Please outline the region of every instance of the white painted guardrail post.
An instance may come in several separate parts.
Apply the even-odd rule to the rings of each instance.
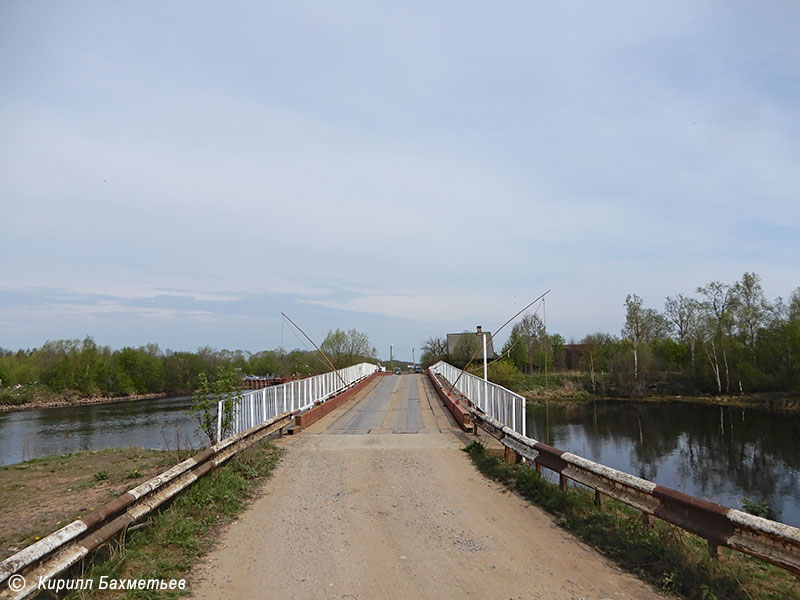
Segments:
[[[217,435],[218,441],[224,435],[235,435],[278,414],[279,398],[278,394],[282,395],[283,412],[295,412],[305,410],[320,402],[324,402],[333,395],[340,392],[354,383],[377,371],[376,364],[363,363],[339,370],[338,374],[331,372],[288,382],[280,385],[242,393],[234,401],[234,412],[231,425],[233,430],[229,432],[223,431],[223,401],[218,402]],[[260,410],[255,403],[260,400]],[[270,395],[270,403],[266,400]],[[272,415],[268,409],[272,408]]]
[[[222,425],[222,411],[223,413],[222,401],[218,401],[217,406],[217,429],[216,442],[221,441]]]
[[[499,385],[461,370],[443,361],[439,361],[430,368],[432,372],[440,375],[451,384],[458,379],[455,389],[463,396],[484,413],[508,426],[518,433],[524,434],[526,430],[526,405],[525,398]]]

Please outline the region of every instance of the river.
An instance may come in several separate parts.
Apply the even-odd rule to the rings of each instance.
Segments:
[[[197,419],[189,413],[192,397],[178,397],[142,400],[0,413],[0,465],[7,465],[48,455],[70,453],[80,450],[132,446],[155,449],[183,449],[200,447],[208,443],[196,433]]]
[[[685,493],[734,508],[741,508],[746,497],[753,501],[768,500],[773,511],[772,518],[800,528],[800,412],[773,412],[759,409],[680,402],[660,403],[642,403],[626,401],[598,401],[589,403],[559,404],[538,404],[528,410],[528,435],[542,442]]]
[[[767,498],[777,520],[800,527],[800,413],[783,413],[746,408],[676,402],[664,403],[642,403],[626,401],[602,401],[587,403],[536,405],[528,410],[528,434],[542,442],[691,495],[739,509],[745,496],[757,501]],[[207,442],[196,432],[198,422],[189,412],[190,396],[0,413],[0,466],[49,455],[68,453],[86,449],[132,446],[160,449],[199,448]]]

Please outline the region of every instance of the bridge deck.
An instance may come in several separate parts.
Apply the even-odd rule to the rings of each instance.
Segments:
[[[426,380],[422,377],[396,376],[378,378],[378,383],[372,391],[357,403],[353,404],[327,428],[326,433],[358,434],[375,433],[442,433],[438,423],[446,423],[445,428],[450,429],[458,425],[448,421],[444,413],[436,402],[426,394],[427,388],[423,387]]]
[[[281,440],[288,452],[259,499],[227,531],[219,547],[191,575],[195,598],[359,598],[544,598],[548,599],[603,598],[653,600],[661,597],[635,578],[624,574],[555,526],[547,515],[478,475],[461,449],[466,438],[444,411],[427,379],[416,375],[378,377],[358,396],[297,435]]]

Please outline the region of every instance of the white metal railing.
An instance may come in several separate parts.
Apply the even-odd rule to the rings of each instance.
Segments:
[[[526,402],[524,397],[496,384],[461,370],[443,361],[439,361],[430,368],[433,373],[440,375],[451,384],[456,382],[455,389],[470,401],[479,410],[521,434],[526,436]]]
[[[361,363],[356,365],[319,375],[291,381],[283,384],[245,392],[233,399],[233,418],[229,428],[224,433],[228,438],[272,418],[281,413],[303,411],[360,381],[378,370],[377,364]],[[220,441],[222,433],[223,402],[219,400],[217,408],[217,440]]]

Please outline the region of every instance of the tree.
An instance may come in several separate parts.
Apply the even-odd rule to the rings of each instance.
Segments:
[[[629,294],[626,298],[625,304],[626,308],[626,320],[622,332],[623,336],[631,342],[634,360],[634,379],[638,381],[639,377],[639,352],[641,345],[652,341],[665,335],[669,328],[668,322],[655,309],[645,309],[641,298],[635,294]]]
[[[99,373],[102,369],[101,352],[94,340],[88,336],[81,343],[80,349],[78,355],[78,368],[75,377],[75,388],[79,391],[85,394],[90,394],[98,391],[98,387],[97,382]]]
[[[596,375],[598,371],[602,373],[609,370],[611,362],[610,359],[610,349],[615,340],[611,335],[599,332],[585,336],[580,342],[583,348],[582,359],[582,367],[589,372],[593,392],[597,392],[597,382]]]
[[[537,359],[536,365],[544,365],[544,369],[563,370],[566,368],[566,358],[564,348],[565,340],[560,334],[556,333],[544,336],[546,343],[543,347],[543,356],[541,356],[541,362]]]
[[[527,370],[531,362],[528,352],[528,345],[518,329],[515,325],[501,351],[501,353],[506,359],[510,360],[517,369],[523,370]]]
[[[800,288],[796,288],[793,292],[790,299],[788,311],[788,318],[791,320],[800,322]]]
[[[147,393],[162,392],[164,388],[164,375],[165,370],[163,360],[141,349],[126,347],[114,355],[117,370],[121,371],[117,375],[121,385],[119,391],[124,394],[135,393]]]
[[[695,367],[695,348],[700,335],[701,324],[700,319],[700,308],[697,301],[682,294],[679,294],[675,297],[666,297],[664,315],[671,322],[676,333],[678,343],[688,345],[690,352],[692,371]]]
[[[736,297],[732,307],[734,324],[739,334],[750,351],[754,366],[756,361],[756,342],[759,329],[764,326],[769,308],[760,283],[760,278],[757,274],[745,272],[740,280],[734,286],[732,292]]]
[[[455,366],[461,368],[465,368],[467,364],[472,358],[477,356],[482,346],[482,341],[481,336],[473,332],[465,330],[458,338],[452,352],[449,355],[450,362]]]
[[[515,324],[502,352],[508,356],[521,371],[529,373],[545,369],[545,362],[550,360],[552,340],[548,340],[544,323],[537,314],[526,314],[519,323]]]
[[[637,294],[629,294],[626,298],[625,304],[626,308],[626,318],[622,333],[623,337],[630,345],[633,356],[633,383],[632,392],[639,393],[643,390],[647,378],[642,376],[642,350],[647,350],[644,356],[648,359],[645,364],[651,372],[655,367],[650,346],[653,341],[662,339],[669,334],[670,326],[669,321],[654,309],[644,308],[642,299]]]
[[[204,362],[202,358],[195,353],[187,352],[172,352],[167,354],[162,358],[165,370],[164,379],[165,390],[169,393],[188,393],[197,388],[199,382],[198,377],[199,373],[203,371],[204,367]]]
[[[239,378],[232,366],[218,366],[214,377],[211,381],[205,371],[198,374],[199,389],[193,394],[191,412],[197,416],[200,431],[206,435],[212,445],[227,437],[232,431],[234,411],[234,400],[240,393]],[[217,412],[220,401],[222,409],[221,420]],[[219,439],[217,435],[217,424],[221,424]]]
[[[715,376],[718,393],[722,393],[722,370],[724,366],[725,390],[729,393],[730,383],[730,377],[727,354],[727,341],[730,336],[733,320],[732,316],[736,298],[731,286],[717,281],[713,281],[706,285],[697,288],[697,292],[704,297],[699,304],[703,314],[702,319],[704,326],[704,337],[707,344],[705,348],[706,354]],[[722,363],[720,363],[717,348],[719,346],[722,356]],[[708,348],[709,343],[711,347],[710,352]]]
[[[795,392],[800,391],[800,288],[796,288],[786,304],[780,296],[769,308],[769,319],[758,340],[761,370],[770,368],[775,379],[775,389]]]
[[[377,358],[377,350],[371,346],[367,334],[358,331],[354,328],[346,332],[338,328],[334,331],[330,331],[320,346],[321,350],[327,355],[337,369],[353,365],[362,362],[374,362]]]
[[[422,355],[420,361],[422,367],[427,368],[441,360],[447,360],[448,356],[448,351],[446,338],[438,337],[429,337],[422,345]]]
[[[643,302],[641,298],[634,294],[629,294],[626,298],[625,304],[626,308],[626,318],[625,325],[622,332],[623,336],[630,340],[633,349],[634,365],[634,379],[638,381],[638,366],[639,348],[644,339],[644,333],[645,321],[643,313]]]
[[[246,370],[251,373],[262,376],[273,375],[277,373],[279,368],[277,356],[275,351],[262,351],[251,355],[248,362]]]

